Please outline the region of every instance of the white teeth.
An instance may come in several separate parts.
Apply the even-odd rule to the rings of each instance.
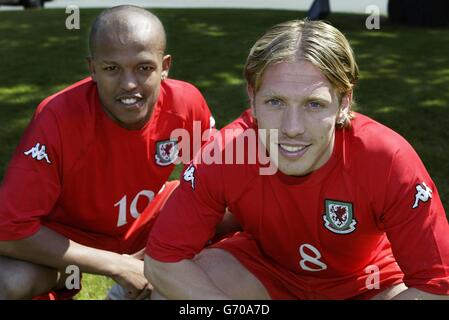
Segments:
[[[291,152],[297,152],[304,149],[307,146],[291,146],[283,144],[280,144],[280,147],[286,151]]]
[[[135,98],[123,98],[119,100],[122,101],[120,102],[127,105],[131,105],[136,103],[137,101],[137,99]]]

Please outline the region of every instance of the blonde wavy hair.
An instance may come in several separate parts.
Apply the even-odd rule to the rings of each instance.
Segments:
[[[270,65],[281,62],[289,62],[304,59],[316,66],[337,89],[340,94],[340,100],[346,94],[352,90],[358,80],[359,70],[355,60],[353,51],[347,39],[341,32],[331,25],[321,21],[293,20],[278,24],[269,29],[262,37],[258,39],[250,51],[244,69],[244,74],[248,85],[256,92],[258,91],[265,71]],[[353,109],[355,102],[353,101],[349,107],[349,112],[337,123],[338,127],[350,127],[350,121],[354,118]]]

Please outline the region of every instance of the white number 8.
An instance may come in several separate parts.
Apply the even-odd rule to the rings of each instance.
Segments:
[[[299,251],[300,255],[304,259],[300,260],[300,265],[303,270],[315,272],[320,271],[326,270],[327,269],[327,265],[321,261],[319,260],[322,256],[320,252],[313,246],[309,244],[304,244],[300,246]],[[310,255],[305,252],[304,248],[306,248],[312,252],[315,256]],[[315,267],[311,267],[305,264],[308,262],[313,265]]]

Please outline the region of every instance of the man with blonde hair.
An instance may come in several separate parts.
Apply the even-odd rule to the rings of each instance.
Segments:
[[[150,234],[145,256],[145,274],[155,287],[154,298],[221,299],[447,299],[449,295],[449,227],[436,187],[415,151],[399,134],[369,118],[352,110],[354,87],[358,79],[358,68],[348,41],[337,29],[323,22],[295,20],[274,26],[255,43],[244,66],[251,108],[225,129],[257,130],[265,148],[278,169],[274,175],[259,175],[261,164],[210,164],[192,163],[185,172],[184,179],[166,205]],[[227,206],[234,213],[243,230],[203,249],[223,215]],[[234,145],[228,140],[222,152]]]

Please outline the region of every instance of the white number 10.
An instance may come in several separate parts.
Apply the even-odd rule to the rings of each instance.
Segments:
[[[137,209],[137,203],[140,196],[144,196],[148,198],[148,204],[153,200],[154,196],[154,192],[150,190],[142,190],[135,196],[131,203],[130,208],[130,213],[132,217],[136,219],[139,217],[140,213]],[[115,207],[119,206],[119,213],[117,225],[119,227],[125,225],[127,222],[127,196],[125,195],[114,206]]]

